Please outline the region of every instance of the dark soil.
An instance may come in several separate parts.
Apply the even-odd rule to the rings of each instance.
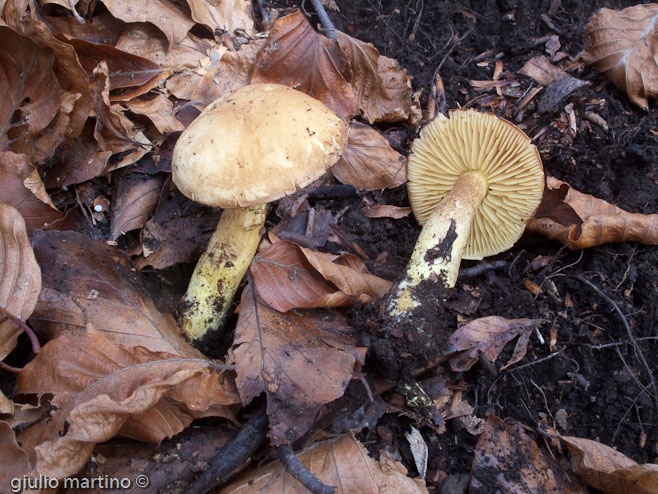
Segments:
[[[518,124],[537,144],[547,173],[570,183],[575,188],[636,213],[658,212],[658,149],[656,145],[658,121],[654,103],[647,113],[631,105],[627,97],[576,58],[583,48],[585,24],[599,7],[625,8],[636,1],[597,0],[586,2],[571,0],[408,1],[335,0],[339,10],[328,11],[338,29],[376,46],[380,52],[399,61],[414,78],[414,88],[423,91],[421,99],[424,109],[434,74],[438,71],[444,83],[447,108],[472,107],[494,112]],[[613,244],[576,253],[540,237],[526,234],[513,249],[495,258],[506,262],[504,267],[473,278],[460,279],[440,316],[435,312],[434,335],[445,338],[445,325],[495,314],[509,318],[541,318],[546,321],[540,328],[542,340],[533,336],[525,359],[496,376],[479,364],[459,378],[468,386],[467,398],[481,418],[491,413],[523,423],[529,429],[555,427],[560,433],[598,440],[643,463],[656,461],[658,411],[652,398],[641,390],[650,382],[649,372],[658,378],[657,277],[658,250],[654,247],[631,244]],[[534,100],[520,113],[517,98],[495,98],[474,88],[470,80],[491,80],[495,61],[503,61],[505,71],[520,82],[520,96],[532,85],[531,79],[516,73],[531,57],[544,53],[544,44],[535,40],[557,33],[570,74],[590,83],[541,113]],[[393,278],[401,274],[420,230],[413,220],[368,219],[362,215],[359,200],[339,222],[373,260],[386,253],[386,262],[369,265],[374,273]],[[423,340],[383,337],[376,321],[378,306],[354,310],[353,323],[363,330],[372,349],[366,371],[369,376],[407,375],[431,361]],[[422,428],[430,446],[430,470],[450,473],[469,472],[475,439],[457,425],[447,423],[449,433],[435,436],[429,427]],[[375,431],[364,437],[373,446],[406,451],[404,435],[412,420],[389,414],[383,417]],[[580,120],[585,111],[593,108],[608,122],[609,132],[595,125],[581,126],[574,137],[560,130],[559,121],[570,102]],[[370,201],[384,204],[409,205],[404,188],[367,195]],[[413,129],[381,129],[405,134],[398,149],[407,155]],[[524,279],[538,284],[543,291],[536,297],[523,286]],[[650,369],[637,357],[641,351]],[[634,350],[629,332],[638,344]]]

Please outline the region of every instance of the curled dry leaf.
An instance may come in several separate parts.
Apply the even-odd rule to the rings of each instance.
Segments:
[[[574,251],[613,242],[638,242],[646,244],[658,244],[658,214],[645,215],[628,212],[605,201],[573,189],[570,185],[555,178],[548,176],[543,198],[538,210],[526,227],[528,231],[535,232],[562,243]]]
[[[196,414],[203,412],[218,416],[233,417],[231,406],[239,401],[230,377],[216,364],[204,358],[187,358],[172,354],[151,352],[142,347],[128,349],[114,343],[91,329],[85,334],[63,335],[45,345],[42,350],[23,370],[17,380],[16,393],[43,395],[47,393],[53,395],[50,402],[56,409],[47,421],[40,422],[25,430],[20,437],[37,473],[59,478],[73,475],[87,462],[95,443],[106,441],[118,434],[138,440],[157,443],[178,433],[190,424]]]
[[[530,437],[524,433],[520,423],[508,425],[492,414],[488,419],[483,433],[479,437],[475,450],[471,481],[468,492],[472,494],[487,494],[495,492],[549,494],[557,493],[568,494],[585,494],[589,492],[586,487],[570,477],[556,461],[544,454]]]
[[[607,494],[658,494],[658,465],[652,464],[639,464],[614,449],[596,441],[576,437],[562,436],[561,440],[566,443],[570,452],[572,470],[578,475],[589,485]]]
[[[164,180],[163,175],[147,175],[131,174],[117,177],[113,181],[113,192],[112,196],[116,198],[112,206],[110,232],[110,238],[114,240],[129,231],[142,228],[153,212],[160,196]]]
[[[389,454],[384,451],[380,451],[380,458],[378,462],[370,458],[367,450],[349,433],[331,440],[315,444],[297,454],[298,459],[313,475],[326,485],[336,487],[336,494],[365,493],[363,494],[380,493],[428,494],[428,490],[422,480],[409,478],[403,464],[393,460]],[[238,480],[221,490],[219,494],[254,494],[264,492],[275,494],[307,494],[308,492],[300,483],[296,482],[278,460],[266,466],[252,469],[244,473]]]
[[[53,206],[36,169],[25,156],[7,151],[8,152],[0,152],[0,201],[16,208],[25,220],[28,236],[32,236],[34,231],[63,218],[62,214]]]
[[[514,349],[512,357],[501,369],[502,370],[521,360],[526,353],[530,335],[543,321],[535,319],[507,319],[497,316],[489,316],[474,320],[462,326],[453,333],[448,341],[450,345],[446,353],[464,352],[450,358],[451,368],[456,372],[469,370],[477,361],[480,353],[486,356],[491,362],[495,362],[507,343],[519,337]]]
[[[18,211],[12,207],[0,202],[0,306],[8,312],[22,320],[27,320],[35,308],[41,288],[41,272],[34,255],[26,230],[25,222]],[[18,336],[22,331],[17,325],[0,313],[0,361],[4,359],[16,345]]]
[[[34,239],[34,249],[37,260],[42,269],[43,288],[36,308],[31,319],[34,327],[50,338],[63,334],[80,334],[87,324],[91,324],[113,341],[126,347],[144,346],[150,350],[194,357],[201,355],[184,340],[176,323],[171,315],[159,312],[138,278],[130,268],[128,258],[102,240],[95,240],[74,232],[52,232],[36,232]]]
[[[272,307],[281,312],[286,312],[295,308],[309,308],[336,307],[349,305],[354,297],[367,301],[374,297],[381,297],[390,289],[391,283],[368,273],[366,266],[359,258],[351,254],[334,255],[314,251],[300,246],[290,241],[277,241],[257,254],[252,263],[251,270],[258,293]]]
[[[411,77],[407,75],[406,69],[401,68],[395,60],[381,55],[373,45],[351,37],[339,31],[337,31],[338,43],[348,63],[349,74],[348,79],[355,93],[358,107],[369,124],[377,121],[394,122],[410,119],[415,120],[419,117],[420,111],[419,107],[412,97]]]
[[[183,124],[177,120],[174,114],[173,103],[163,93],[157,93],[155,96],[147,99],[133,99],[124,103],[124,106],[133,113],[146,116],[151,120],[159,132],[163,134],[177,132],[184,130]]]
[[[251,82],[267,82],[283,84],[299,90],[321,101],[343,119],[347,119],[357,113],[356,97],[349,81],[349,68],[345,57],[337,44],[316,32],[303,14],[299,11],[276,20],[266,43],[258,54]]]
[[[191,10],[191,16],[193,20],[208,27],[213,33],[218,30],[227,32],[232,35],[236,29],[243,31],[249,34],[253,33],[253,20],[250,14],[251,8],[251,2],[248,0],[186,0]]]
[[[371,218],[387,218],[400,219],[410,215],[411,211],[411,207],[402,207],[390,205],[374,205],[370,206],[364,206],[362,209],[366,217]]]
[[[262,302],[250,284],[243,292],[233,346],[231,350],[231,360],[235,362],[237,377],[236,382],[243,405],[247,405],[258,395],[265,393],[267,397],[267,411],[270,422],[272,441],[276,444],[285,444],[293,442],[304,434],[312,424],[320,407],[340,397],[352,378],[355,366],[364,363],[366,348],[356,346],[356,337],[344,317],[336,312],[311,312],[281,314]]]
[[[655,61],[658,56],[658,3],[643,5],[637,5],[618,11],[604,8],[595,13],[586,28],[585,49],[581,56],[585,62],[592,65],[599,72],[606,75],[618,89],[626,93],[634,104],[644,109],[648,109],[648,98],[658,97],[658,66]]]
[[[393,149],[387,139],[376,130],[368,125],[353,121],[350,128],[348,143],[340,159],[331,169],[332,174],[342,183],[351,185],[364,190],[374,190],[397,187],[407,181],[407,166],[406,159],[399,153]]]

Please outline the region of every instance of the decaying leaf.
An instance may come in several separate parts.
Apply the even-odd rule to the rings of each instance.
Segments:
[[[25,156],[6,151],[0,153],[0,201],[14,207],[18,210],[25,221],[28,235],[32,235],[34,231],[63,218],[63,216],[52,204],[35,167],[31,164]]]
[[[336,494],[362,493],[367,494],[382,493],[427,494],[424,481],[407,477],[407,470],[398,462],[393,460],[387,452],[381,450],[379,462],[369,458],[367,450],[350,434],[315,444],[297,454],[301,463],[326,486],[336,486]],[[221,490],[219,494],[254,494],[264,492],[275,494],[308,494],[307,490],[290,475],[278,460],[265,466],[245,472],[238,480]]]
[[[589,485],[607,494],[658,494],[658,464],[639,464],[614,449],[596,441],[576,437],[562,436],[561,440],[567,444],[571,455],[572,470],[578,475]]]
[[[114,240],[129,231],[143,227],[153,212],[160,196],[164,180],[161,175],[149,175],[143,176],[136,174],[118,176],[114,179],[112,196],[117,198],[112,206],[110,232],[110,238]]]
[[[225,31],[231,34],[237,29],[249,34],[253,32],[253,20],[250,15],[251,3],[247,0],[186,0],[191,10],[191,16],[193,20],[208,27],[213,33],[217,30]]]
[[[570,477],[556,461],[541,452],[536,443],[524,433],[521,424],[508,425],[492,414],[487,420],[485,430],[480,436],[476,446],[469,492],[473,494],[489,494],[495,492],[549,494],[557,493],[566,494],[586,494],[588,491],[586,487]]]
[[[480,353],[487,357],[491,362],[495,362],[507,343],[519,337],[514,349],[512,357],[501,369],[502,370],[521,360],[525,354],[531,333],[544,321],[535,319],[508,319],[498,316],[489,316],[474,320],[462,326],[452,334],[449,341],[450,345],[446,353],[463,352],[450,359],[451,368],[455,371],[465,371],[471,368],[477,361]]]
[[[321,101],[340,117],[346,119],[357,113],[356,97],[349,81],[349,68],[344,55],[336,43],[317,33],[302,13],[298,12],[276,19],[267,42],[258,54],[251,82],[266,82],[283,84],[299,90]]]
[[[613,242],[637,242],[647,244],[658,244],[658,214],[642,214],[630,213],[605,201],[573,189],[570,185],[551,176],[547,176],[546,188],[539,208],[526,227],[528,231],[535,232],[562,243],[574,251]]]
[[[412,211],[410,207],[402,207],[390,205],[374,205],[370,206],[364,206],[362,209],[366,217],[371,218],[388,218],[399,219],[410,215]]]
[[[18,211],[12,207],[0,202],[0,306],[8,312],[22,320],[27,320],[36,306],[41,288],[41,272],[34,255],[26,230],[25,222]],[[0,361],[4,359],[16,345],[17,339],[22,330],[11,320],[0,313]]]
[[[595,13],[586,28],[585,49],[581,56],[585,62],[592,65],[599,72],[606,75],[618,89],[626,93],[634,104],[644,109],[648,109],[648,98],[658,97],[658,66],[655,61],[658,56],[658,31],[656,27],[658,19],[658,4],[637,5],[618,11],[604,8]]]
[[[48,421],[40,422],[25,430],[20,437],[38,473],[60,478],[74,474],[87,462],[95,443],[106,441],[117,434],[143,441],[158,442],[177,433],[190,424],[195,416],[212,415],[232,417],[230,406],[239,401],[230,377],[216,364],[204,358],[184,358],[179,355],[151,352],[142,347],[126,348],[114,343],[95,331],[88,330],[86,334],[60,336],[46,344],[38,355],[22,370],[15,387],[18,393],[42,395],[52,394],[51,405],[57,408]]]
[[[263,303],[255,293],[252,285],[248,285],[243,292],[234,341],[231,351],[232,359],[236,364],[237,377],[236,382],[243,405],[250,403],[258,394],[265,393],[267,397],[267,411],[270,422],[272,441],[276,444],[290,443],[302,436],[312,424],[320,407],[340,397],[352,378],[355,366],[364,363],[366,348],[356,346],[356,338],[343,315],[336,312],[327,313],[310,311],[282,314]]]
[[[134,113],[148,117],[153,123],[159,132],[163,134],[184,131],[184,126],[175,118],[173,107],[173,103],[163,93],[159,93],[147,99],[133,99],[124,103],[124,106],[129,110]]]
[[[159,312],[134,273],[130,270],[128,258],[102,240],[95,240],[74,232],[53,232],[37,232],[34,237],[34,249],[37,260],[42,269],[42,291],[31,321],[35,328],[50,338],[63,334],[79,334],[90,323],[114,342],[129,348],[140,345],[152,351],[195,357],[201,355],[184,340],[176,323],[171,315]]]
[[[348,63],[349,69],[349,80],[356,95],[357,104],[365,119],[370,123],[378,121],[393,122],[409,119],[419,112],[419,108],[412,99],[411,77],[407,75],[406,69],[401,68],[395,60],[381,55],[373,45],[351,37],[339,31],[337,31],[338,43]]]
[[[390,282],[369,274],[365,265],[358,257],[346,253],[339,256],[309,250],[289,241],[277,241],[257,254],[252,262],[251,270],[258,292],[268,305],[283,313],[295,308],[313,308],[348,306],[355,296],[367,302],[373,297],[381,297],[391,288]]]
[[[343,183],[353,185],[359,189],[368,190],[374,190],[397,187],[407,181],[407,166],[406,159],[391,147],[387,139],[376,130],[367,125],[355,121],[351,123],[347,147],[345,149],[340,159],[331,169],[332,174]]]
[[[7,422],[0,421],[0,465],[3,465],[0,469],[0,482],[4,486],[10,486],[12,478],[18,478],[28,474],[31,470],[30,462],[26,453],[18,444],[13,430]]]

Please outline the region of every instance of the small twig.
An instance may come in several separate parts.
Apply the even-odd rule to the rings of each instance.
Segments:
[[[502,260],[492,262],[484,261],[475,266],[468,268],[461,269],[459,272],[459,278],[474,277],[483,274],[492,270],[501,269],[506,266],[506,261]]]
[[[4,308],[0,305],[0,313],[4,314],[8,318],[20,327],[26,334],[29,338],[32,346],[32,350],[35,355],[40,352],[41,347],[37,337],[34,331],[23,321],[19,318],[10,313]]]
[[[310,0],[311,3],[321,23],[322,29],[327,37],[328,38],[334,41],[337,41],[336,29],[334,25],[330,19],[325,9],[320,0]]]
[[[338,185],[328,185],[319,187],[308,194],[308,198],[314,200],[324,200],[345,199],[349,199],[358,197],[357,189],[353,185],[343,184]]]
[[[540,15],[540,18],[545,25],[550,29],[556,33],[558,34],[562,34],[562,31],[558,28],[557,28],[546,13]]]
[[[242,426],[237,434],[222,450],[209,466],[185,491],[190,492],[196,492],[204,494],[234,476],[244,465],[258,448],[266,439],[268,427],[268,419],[264,409],[251,416],[247,422]]]
[[[337,491],[336,487],[325,485],[304,466],[295,455],[290,446],[279,446],[276,451],[277,456],[284,465],[287,471],[308,490],[313,494],[333,494]]]
[[[4,370],[8,372],[16,374],[20,374],[21,373],[23,369],[21,368],[17,368],[9,365],[1,361],[0,362],[0,369]]]

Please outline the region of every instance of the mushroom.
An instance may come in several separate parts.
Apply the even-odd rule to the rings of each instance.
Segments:
[[[412,209],[418,221],[423,227],[414,249],[404,277],[393,292],[388,313],[396,318],[407,314],[420,304],[413,290],[425,279],[441,280],[445,288],[454,287],[462,258],[476,260],[502,252],[510,248],[522,234],[526,224],[540,203],[544,186],[544,175],[540,155],[528,137],[514,125],[492,114],[469,110],[450,111],[450,118],[441,114],[421,130],[420,137],[414,141],[408,164],[408,193]]]
[[[196,202],[224,209],[216,230],[196,266],[181,307],[181,328],[186,336],[194,342],[220,327],[233,297],[256,251],[267,212],[266,205],[313,182],[338,160],[347,142],[347,125],[320,101],[286,86],[275,84],[252,84],[223,96],[209,105],[181,135],[175,146],[172,159],[173,181],[182,193]]]

